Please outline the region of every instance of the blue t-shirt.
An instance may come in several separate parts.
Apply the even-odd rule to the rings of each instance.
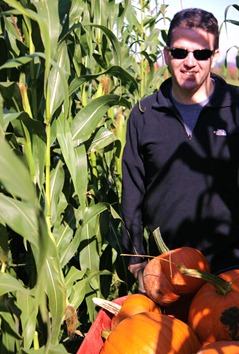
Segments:
[[[199,103],[193,104],[183,104],[177,101],[173,98],[172,99],[173,102],[175,106],[179,112],[183,121],[184,125],[188,135],[192,135],[193,130],[196,124],[198,118],[203,107],[209,102],[210,98],[210,97]]]

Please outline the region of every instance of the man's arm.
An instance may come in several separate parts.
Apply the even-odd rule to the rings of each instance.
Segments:
[[[129,270],[137,279],[142,274],[142,270],[147,263],[144,258],[136,255],[144,255],[145,253],[144,227],[143,223],[142,208],[145,190],[145,176],[143,156],[140,151],[140,135],[142,132],[142,116],[136,106],[132,112],[128,121],[126,144],[124,149],[122,162],[123,166],[122,200],[122,216],[124,224],[122,230],[123,245],[125,249],[125,252],[132,255],[128,258],[129,264]]]

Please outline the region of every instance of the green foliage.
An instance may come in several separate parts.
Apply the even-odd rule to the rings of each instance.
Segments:
[[[157,25],[160,21],[170,21],[165,15],[167,6],[155,4],[154,11],[148,12],[153,1],[140,0],[137,10],[131,1],[93,0],[1,0],[0,5],[0,41],[1,45],[0,70],[0,220],[0,352],[9,354],[22,353],[66,353],[72,340],[87,332],[97,313],[91,298],[97,296],[111,299],[133,291],[134,281],[127,270],[127,264],[121,255],[121,242],[120,238],[121,158],[125,140],[126,123],[130,109],[142,97],[155,91],[164,79],[166,66],[158,67],[166,37],[165,31],[160,31]]]
[[[230,24],[234,25],[239,26],[239,21],[233,19],[229,19],[228,17],[228,13],[229,9],[233,8],[234,10],[239,11],[239,5],[237,4],[233,4],[227,6],[224,13],[224,20],[220,27],[220,29],[221,31],[224,25],[226,29],[227,32],[227,25]],[[232,48],[236,48],[238,51],[238,53],[236,57],[236,66],[238,73],[239,71],[239,46],[237,45],[235,45],[227,49],[226,56],[224,64],[224,76],[226,76],[225,74],[228,64],[227,60],[227,56],[230,51]],[[234,82],[233,80],[232,84],[237,84],[238,86],[238,82]],[[231,82],[231,78],[226,77],[227,80],[228,78],[230,83]]]
[[[0,2],[1,12],[0,106],[0,189],[0,271],[0,353],[64,353],[72,337],[80,334],[77,330],[86,331],[97,313],[92,301],[93,296],[115,297],[130,292],[134,281],[129,277],[125,261],[121,256],[119,203],[121,195],[121,155],[125,140],[125,130],[129,109],[143,96],[155,90],[163,79],[164,70],[154,70],[162,51],[162,45],[156,23],[164,16],[160,9],[149,18],[145,11],[149,2],[141,2],[143,18],[139,22],[134,6],[127,0],[116,3],[109,0],[98,1],[76,0],[9,0]]]

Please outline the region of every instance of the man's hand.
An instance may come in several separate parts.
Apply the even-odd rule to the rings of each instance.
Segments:
[[[138,279],[138,288],[140,292],[145,293],[145,291],[143,281],[143,271],[146,265],[147,265],[147,261],[144,262],[135,264],[130,264],[128,267],[129,270],[135,278],[136,279]]]

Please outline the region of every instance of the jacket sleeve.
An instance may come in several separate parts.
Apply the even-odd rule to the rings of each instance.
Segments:
[[[137,106],[135,106],[132,111],[128,120],[126,143],[123,154],[122,165],[123,176],[122,177],[122,205],[121,203],[123,224],[122,229],[123,244],[125,251],[130,254],[141,255],[146,254],[145,251],[144,228],[143,221],[142,208],[145,190],[145,174],[143,157],[141,153],[140,144],[140,137],[142,133],[143,125],[143,116],[140,112]],[[128,257],[129,264],[138,263],[145,261],[145,259],[141,257]]]

